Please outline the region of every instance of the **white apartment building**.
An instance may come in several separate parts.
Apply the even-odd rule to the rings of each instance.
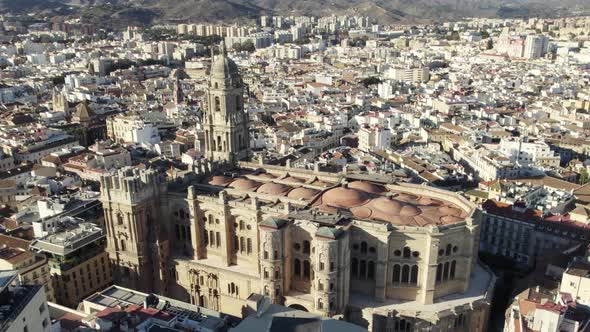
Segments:
[[[525,39],[520,36],[512,36],[505,34],[500,36],[496,42],[495,48],[498,53],[506,55],[511,58],[522,58],[524,54],[525,43]]]
[[[379,97],[387,99],[391,99],[391,98],[395,97],[395,90],[397,86],[397,84],[393,81],[388,80],[379,84],[378,85],[378,93]]]
[[[391,146],[391,133],[390,129],[379,126],[362,126],[357,134],[359,141],[359,149],[363,151],[385,150]]]
[[[590,307],[590,263],[580,258],[578,260],[571,263],[563,274],[560,286],[560,292],[570,294],[572,298],[578,303]]]
[[[560,156],[551,150],[548,144],[541,142],[523,142],[519,140],[515,140],[501,139],[499,146],[499,150],[504,154],[510,158],[510,162],[517,163],[522,166],[527,167],[537,166],[556,167],[560,165]]]
[[[49,311],[47,307],[47,300],[43,286],[39,285],[14,285],[18,275],[16,271],[0,271],[0,331],[12,332],[33,331],[43,332],[50,331],[51,325],[51,320],[49,316]]]
[[[526,38],[524,48],[524,57],[530,59],[534,59],[542,57],[547,53],[549,40],[548,36],[536,35],[528,35]]]
[[[160,142],[160,138],[157,127],[154,124],[147,122],[136,116],[128,116],[123,115],[112,117],[106,120],[107,126],[107,134],[109,138],[119,142],[123,142],[149,145],[150,144],[156,144]]]
[[[405,65],[397,65],[393,67],[388,69],[385,76],[387,79],[391,79],[411,84],[428,82],[430,78],[430,72],[428,67],[421,64],[407,64]]]

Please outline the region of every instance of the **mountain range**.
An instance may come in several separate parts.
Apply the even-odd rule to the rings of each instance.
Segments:
[[[185,22],[251,19],[263,15],[329,15],[333,14],[364,15],[376,18],[379,22],[390,23],[394,22],[417,23],[446,20],[469,16],[502,17],[517,17],[538,16],[545,17],[589,13],[590,1],[586,0],[0,0],[0,12],[24,13],[33,12],[58,15],[83,15],[91,20],[95,15],[98,23],[111,20],[144,24],[159,22]]]

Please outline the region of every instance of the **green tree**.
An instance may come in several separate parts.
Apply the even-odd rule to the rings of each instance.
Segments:
[[[371,85],[375,85],[378,84],[382,82],[379,78],[372,76],[364,79],[359,83],[363,84],[366,88],[367,87]]]
[[[590,180],[590,176],[586,168],[583,168],[581,172],[580,173],[579,183],[583,185],[584,184],[588,183]]]
[[[242,43],[242,50],[251,53],[255,51],[256,49],[254,43],[251,41],[253,40],[247,40]]]

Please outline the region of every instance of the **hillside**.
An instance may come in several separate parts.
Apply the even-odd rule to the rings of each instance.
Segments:
[[[590,7],[590,1],[583,0],[442,0],[282,0],[66,0],[0,0],[0,11],[18,13],[43,11],[46,15],[52,12],[78,14],[99,24],[119,25],[128,23],[147,24],[155,22],[242,20],[252,19],[261,15],[317,15],[346,14],[365,15],[377,18],[380,22],[391,23],[395,22],[416,23],[453,19],[468,16],[506,17],[547,16],[559,16],[587,11]]]

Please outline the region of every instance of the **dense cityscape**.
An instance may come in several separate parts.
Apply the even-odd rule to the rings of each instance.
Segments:
[[[250,22],[198,22],[164,23],[107,30],[79,19],[41,19],[28,15],[2,14],[0,24],[0,332],[149,331],[282,331],[435,331],[590,332],[590,15],[553,18],[471,18],[431,24],[391,24],[363,15],[303,16],[260,16]]]

